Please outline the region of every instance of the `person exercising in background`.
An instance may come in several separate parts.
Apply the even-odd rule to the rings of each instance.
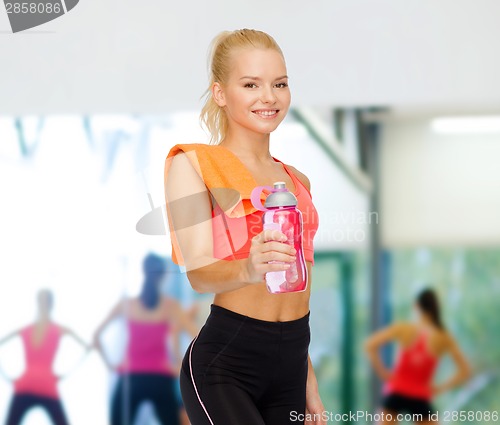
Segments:
[[[65,376],[57,376],[53,371],[53,363],[58,350],[61,338],[66,335],[71,337],[84,347],[86,354],[91,347],[86,343],[71,330],[54,322],[51,317],[51,313],[53,306],[53,293],[46,289],[39,291],[37,298],[38,304],[38,313],[36,321],[32,324],[10,334],[0,340],[0,346],[17,336],[21,338],[25,352],[26,366],[24,373],[18,378],[13,381],[14,393],[8,411],[6,425],[20,425],[24,416],[31,408],[40,407],[46,411],[54,425],[65,425],[69,424],[57,387],[58,380],[63,379]]]
[[[148,254],[143,263],[145,278],[140,295],[135,298],[128,298],[119,301],[95,332],[94,345],[110,370],[119,372],[119,379],[111,400],[111,425],[124,425],[133,424],[141,404],[145,401],[150,401],[153,405],[157,418],[162,425],[179,425],[179,408],[175,392],[175,378],[180,369],[180,355],[175,359],[169,359],[167,344],[170,335],[177,335],[182,329],[194,336],[199,331],[175,299],[161,295],[160,286],[167,271],[167,262],[156,254]],[[100,336],[109,323],[119,317],[125,317],[129,335],[125,357],[120,365],[114,366],[107,358],[100,340]]]
[[[422,418],[421,424],[431,423],[430,416],[435,411],[431,403],[433,397],[461,384],[470,377],[471,373],[468,363],[454,338],[445,328],[441,319],[439,302],[436,293],[431,289],[425,289],[418,296],[415,303],[418,319],[415,323],[409,323],[397,322],[378,331],[368,338],[365,344],[365,349],[369,359],[380,379],[385,382],[382,406],[383,416],[386,420],[379,423],[397,423],[397,413],[404,412],[416,415],[415,418]],[[443,384],[433,385],[433,378],[440,358],[447,354],[451,356],[457,367],[457,373]],[[378,352],[381,346],[394,340],[400,344],[400,350],[394,369],[389,371],[383,363]]]

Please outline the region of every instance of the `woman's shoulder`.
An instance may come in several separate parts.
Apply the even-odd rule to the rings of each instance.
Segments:
[[[49,324],[50,327],[64,334],[65,333],[69,331],[69,328],[61,323],[55,321],[51,321]]]
[[[202,163],[206,162],[205,158],[214,156],[216,145],[210,145],[202,143],[180,143],[182,144],[177,144],[171,147],[165,159],[165,170],[166,174],[171,174],[173,170],[178,170],[182,173],[184,173],[186,168],[190,168],[200,173],[199,169]]]
[[[36,322],[29,322],[31,323],[26,323],[18,328],[14,331],[13,330],[12,334],[16,334],[21,335],[26,334],[26,333],[31,331],[36,325]]]
[[[294,174],[309,191],[310,191],[310,181],[306,175],[293,166],[288,164],[285,164],[287,168],[289,168]]]
[[[178,143],[171,147],[167,156],[170,157],[175,155],[181,152],[198,151],[209,151],[209,150],[217,147],[217,145],[212,145],[204,143],[200,143],[196,142],[197,143]]]
[[[411,336],[417,332],[418,332],[417,326],[412,322],[411,321],[401,320],[395,320],[390,326],[394,329],[402,336]]]

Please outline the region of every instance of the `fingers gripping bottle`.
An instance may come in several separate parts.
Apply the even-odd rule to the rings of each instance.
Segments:
[[[287,270],[270,272],[266,273],[266,285],[269,292],[274,293],[299,292],[305,291],[307,287],[307,269],[303,252],[302,240],[303,224],[301,211],[297,209],[297,200],[293,193],[289,192],[284,182],[275,182],[272,189],[270,186],[258,186],[252,191],[251,200],[254,207],[264,212],[263,217],[263,230],[278,230],[285,234],[288,239],[284,242],[294,247],[296,251],[296,259]],[[263,208],[260,198],[261,193],[265,188],[271,192],[267,197]]]

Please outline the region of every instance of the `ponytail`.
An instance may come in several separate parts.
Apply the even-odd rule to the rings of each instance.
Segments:
[[[420,293],[417,298],[417,304],[422,311],[428,315],[431,319],[434,325],[443,330],[445,329],[441,317],[441,310],[439,301],[436,293],[432,288],[427,288]]]

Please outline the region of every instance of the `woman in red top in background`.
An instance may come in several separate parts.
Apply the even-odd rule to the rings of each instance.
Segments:
[[[53,294],[47,290],[41,290],[37,295],[38,307],[38,316],[35,323],[15,332],[0,340],[0,345],[17,336],[21,337],[24,347],[26,368],[22,375],[14,381],[14,394],[8,411],[6,425],[17,425],[21,423],[26,413],[33,407],[40,407],[45,410],[55,425],[67,425],[68,421],[58,391],[57,382],[64,377],[55,375],[53,371],[53,363],[58,350],[61,338],[65,335],[71,336],[88,351],[90,347],[72,331],[52,321],[51,312],[53,305]]]
[[[179,425],[179,410],[175,390],[176,378],[180,364],[180,359],[170,359],[168,351],[169,336],[173,333],[176,338],[180,330],[185,330],[194,336],[197,332],[197,328],[175,299],[161,295],[160,286],[167,272],[167,262],[162,258],[154,254],[147,254],[143,264],[145,278],[140,295],[135,298],[124,299],[118,302],[95,332],[94,345],[98,350],[109,369],[119,373],[119,379],[114,392],[111,404],[111,425],[124,425],[133,424],[139,408],[143,401],[149,401],[153,404],[156,416],[162,425]],[[125,317],[128,331],[128,341],[125,355],[121,365],[115,366],[108,360],[100,340],[101,334],[110,322],[119,317]]]
[[[227,234],[214,219],[214,212],[222,206],[216,203],[218,193],[200,175],[191,154],[170,152],[165,174],[165,188],[171,236],[178,241],[189,281],[196,291],[215,294],[207,322],[188,348],[181,368],[181,393],[192,425],[272,425],[325,424],[324,411],[315,374],[308,353],[310,339],[309,307],[313,258],[312,240],[318,227],[318,216],[312,202],[309,179],[295,168],[275,159],[270,152],[270,135],[286,117],[291,101],[286,65],[281,49],[272,37],[261,31],[243,29],[223,32],[214,39],[210,59],[210,83],[201,117],[210,131],[214,145],[210,145],[212,155],[228,157],[231,163],[216,170],[227,181],[232,180],[235,186],[244,178],[255,186],[270,185],[281,180],[297,198],[298,206],[304,217],[303,243],[309,283],[304,292],[272,294],[266,289],[265,276],[267,272],[286,270],[295,259],[295,248],[285,243],[286,236],[278,231],[262,230],[261,210],[247,218],[249,223],[258,223],[248,227],[244,246],[236,251],[233,244],[226,244]],[[227,217],[222,213],[229,229],[235,227],[236,218]],[[206,148],[198,152],[201,158],[207,152]],[[233,252],[222,250],[229,245]],[[238,188],[223,187],[224,191]]]
[[[451,334],[447,332],[442,324],[438,299],[433,289],[424,289],[417,298],[415,306],[419,320],[415,323],[396,323],[375,333],[367,340],[365,345],[370,361],[381,380],[385,381],[384,394],[382,405],[385,420],[380,423],[397,423],[397,413],[404,412],[414,414],[416,419],[423,419],[417,422],[425,424],[437,421],[431,421],[431,416],[435,411],[431,403],[432,397],[463,383],[470,375],[470,369],[465,358]],[[439,385],[433,385],[433,378],[440,358],[446,354],[450,354],[458,368],[456,375],[446,382]],[[400,345],[400,351],[392,371],[388,370],[381,361],[378,353],[379,347],[391,341],[397,341]]]

